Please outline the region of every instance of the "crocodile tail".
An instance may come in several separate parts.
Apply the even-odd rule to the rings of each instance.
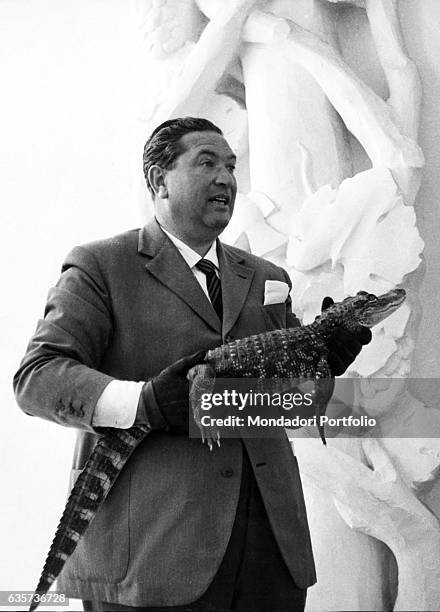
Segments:
[[[216,432],[212,432],[208,429],[202,426],[201,419],[203,415],[202,404],[204,394],[211,394],[214,388],[216,376],[213,366],[208,363],[203,363],[195,366],[188,371],[187,377],[190,383],[189,396],[189,401],[193,416],[196,423],[201,432],[203,442],[206,440],[210,448],[212,448],[212,440],[217,441],[218,437]]]
[[[38,585],[35,591],[29,611],[34,611],[38,607],[42,595],[46,594],[57,577],[61,572],[66,562],[74,551],[79,541],[92,521],[131,454],[151,429],[145,425],[139,425],[126,430],[113,428],[95,428],[101,435],[84,468],[78,477],[68,499],[43,568]]]

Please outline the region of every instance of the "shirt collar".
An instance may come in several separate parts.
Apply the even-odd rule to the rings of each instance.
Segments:
[[[172,234],[161,225],[159,224],[162,230],[176,247],[190,268],[192,269],[202,258],[199,254],[181,240]],[[203,258],[210,261],[216,266],[217,270],[219,269],[219,265],[216,247],[216,242],[214,241],[208,251]]]

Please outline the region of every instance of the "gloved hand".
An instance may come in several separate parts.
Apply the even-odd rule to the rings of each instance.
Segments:
[[[183,357],[163,370],[150,381],[144,384],[139,399],[135,424],[149,423],[153,429],[165,428],[175,434],[187,434],[189,423],[189,385],[186,375],[189,369],[203,361],[206,353],[203,351]]]
[[[358,332],[351,332],[341,326],[335,329],[327,341],[327,346],[329,350],[328,357],[328,363],[333,377],[342,375],[360,352],[363,346],[367,344],[371,341],[372,335],[370,329],[361,325]],[[335,303],[331,297],[325,297],[322,302],[321,313]]]

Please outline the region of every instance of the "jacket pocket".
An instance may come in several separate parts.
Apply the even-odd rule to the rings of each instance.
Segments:
[[[284,328],[286,325],[286,306],[285,301],[281,303],[273,304],[262,306],[262,312],[269,330]]]

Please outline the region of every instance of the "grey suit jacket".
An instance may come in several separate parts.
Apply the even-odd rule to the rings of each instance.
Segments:
[[[291,312],[290,302],[263,306],[265,280],[290,281],[285,271],[266,261],[218,242],[224,313],[223,324],[177,249],[153,220],[147,227],[74,249],[66,259],[59,282],[49,293],[44,319],[40,321],[14,380],[18,404],[28,413],[79,429],[72,474],[79,473],[96,441],[91,421],[97,400],[110,379],[147,380],[181,356],[216,346],[223,341],[299,323]],[[224,555],[232,527],[239,494],[242,460],[242,441],[228,438],[211,453],[199,440],[157,431],[150,433],[133,454],[60,577],[58,588],[71,597],[117,602],[133,606],[169,606],[190,603],[202,595],[213,578]],[[278,439],[250,439],[244,440],[279,548],[298,587],[306,588],[316,580],[298,465],[284,434]]]

